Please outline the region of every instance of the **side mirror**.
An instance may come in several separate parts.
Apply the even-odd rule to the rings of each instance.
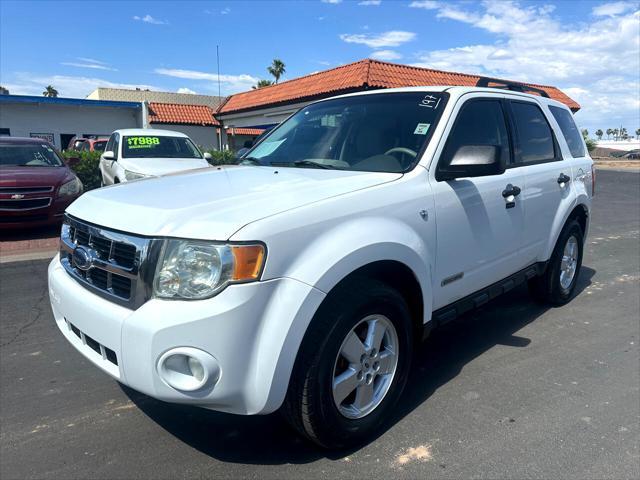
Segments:
[[[105,160],[109,160],[114,161],[116,160],[115,155],[113,151],[106,151],[102,154],[102,158]]]
[[[203,155],[203,158],[208,161],[211,161],[213,157],[212,156],[209,152],[205,152]]]
[[[69,158],[65,158],[65,164],[70,167],[76,166],[79,162],[80,164],[80,158],[78,157],[67,157]]]
[[[504,173],[506,167],[502,158],[501,151],[501,147],[496,145],[462,145],[455,153],[449,164],[443,167],[438,167],[436,174],[436,180],[441,181],[452,180],[457,178],[486,176],[497,175]]]

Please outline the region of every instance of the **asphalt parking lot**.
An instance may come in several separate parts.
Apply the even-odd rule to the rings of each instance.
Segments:
[[[577,297],[567,306],[548,310],[531,302],[524,287],[433,334],[418,352],[407,391],[386,431],[358,450],[345,452],[323,452],[297,438],[276,414],[264,417],[240,417],[158,402],[123,387],[85,361],[59,334],[51,316],[46,285],[46,261],[28,261],[2,264],[0,270],[0,478],[173,478],[178,477],[267,478],[640,478],[640,174],[600,170],[592,221]]]

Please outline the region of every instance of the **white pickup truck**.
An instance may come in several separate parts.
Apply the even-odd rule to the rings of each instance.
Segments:
[[[517,91],[470,87],[423,87],[358,93],[318,101],[301,109],[262,140],[236,165],[153,178],[87,192],[68,208],[61,236],[61,250],[49,266],[49,292],[55,320],[65,338],[93,363],[120,382],[157,399],[239,414],[264,414],[280,410],[303,435],[325,447],[345,446],[363,440],[384,423],[406,384],[414,347],[427,331],[527,281],[535,298],[559,306],[571,300],[579,273],[594,187],[593,163],[567,106],[550,99]]]

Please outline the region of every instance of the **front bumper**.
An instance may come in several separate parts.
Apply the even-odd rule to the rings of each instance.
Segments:
[[[279,408],[284,398],[297,350],[307,325],[324,297],[322,292],[301,282],[287,278],[230,286],[214,298],[200,301],[172,301],[152,299],[134,311],[118,305],[88,291],[69,276],[56,255],[49,267],[49,292],[55,321],[65,338],[90,361],[123,384],[155,398],[170,402],[191,404],[222,411],[243,414],[269,413]],[[220,373],[216,382],[193,392],[180,391],[169,386],[159,374],[158,362],[164,353],[178,347],[196,348],[213,357],[219,365]]]
[[[42,208],[27,210],[18,210],[14,211],[6,210],[0,211],[0,229],[11,229],[20,228],[39,227],[49,225],[59,224],[62,222],[65,210],[78,196],[73,197],[56,197],[51,200],[51,204]]]

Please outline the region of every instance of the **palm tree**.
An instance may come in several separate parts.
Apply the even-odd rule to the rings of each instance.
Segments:
[[[58,96],[58,92],[53,86],[49,85],[48,85],[43,93],[43,96],[48,97],[54,97],[54,98]]]
[[[273,85],[273,82],[265,79],[266,80],[259,80],[256,85],[252,86],[252,89],[259,89],[268,86]]]
[[[588,130],[586,129],[582,129],[581,132],[584,139],[588,138],[589,134]]]
[[[275,84],[277,84],[280,78],[286,71],[285,64],[281,60],[277,58],[273,60],[271,65],[266,69],[275,79]]]
[[[0,86],[0,94],[3,95],[8,95],[10,94],[8,89],[3,86]]]
[[[604,133],[601,129],[597,129],[599,130],[596,130],[595,134],[598,138],[598,140],[601,140]]]
[[[609,140],[610,137],[612,133],[613,135],[613,129],[609,128],[606,131],[606,133]]]
[[[640,128],[637,128],[635,132],[637,139],[640,139]]]
[[[614,140],[617,140],[618,139],[618,135],[619,131],[616,127],[615,129],[613,129],[612,133],[614,137]]]
[[[627,129],[625,128],[621,128],[620,132],[620,136],[622,140],[623,138],[625,141],[628,137]]]

